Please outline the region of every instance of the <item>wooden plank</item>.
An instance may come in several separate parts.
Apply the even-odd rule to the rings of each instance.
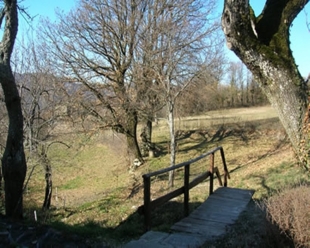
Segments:
[[[219,226],[218,225],[212,226],[190,226],[182,225],[183,223],[173,227],[175,228],[172,230],[174,231],[188,233],[204,235],[205,236],[218,236],[226,232],[226,227],[225,225]]]
[[[249,203],[245,201],[235,201],[227,199],[222,200],[220,199],[212,198],[214,199],[209,199],[204,203],[198,207],[195,211],[214,211],[217,209],[223,211],[229,211],[230,209],[237,210],[241,208],[243,208]]]
[[[165,240],[165,245],[167,245],[168,246],[164,246],[161,244],[152,244],[153,246],[148,245],[142,247],[153,247],[160,248],[164,247],[169,248],[175,247],[180,248],[184,248],[193,247],[191,248],[198,247],[202,247],[206,241],[206,237],[202,235],[199,235],[191,233],[187,233],[185,236],[183,232],[181,233],[173,233],[168,236]]]
[[[218,236],[226,232],[226,228],[224,224],[222,227],[215,226],[215,227],[210,226],[210,227],[205,226],[201,227],[196,226],[194,227],[188,227],[179,225],[174,231],[181,232],[185,233],[198,234],[206,236],[206,235],[213,236]]]
[[[229,199],[240,200],[248,200],[252,199],[252,194],[249,192],[245,192],[239,193],[233,190],[231,191],[220,191],[216,190],[213,194],[208,197],[215,196]]]
[[[233,188],[223,187],[218,187],[216,191],[217,194],[224,194],[226,196],[234,195],[235,197],[246,196],[252,197],[254,193],[254,190],[249,190]]]
[[[217,195],[222,196],[229,198],[238,199],[251,199],[254,193],[254,191],[252,190],[245,190],[232,188],[220,187],[215,191],[213,195]]]
[[[189,184],[190,169],[190,165],[186,165],[184,168],[184,198],[183,202],[184,210],[184,216],[188,216],[189,214],[189,189],[190,191]]]
[[[151,215],[150,192],[150,178],[144,178],[144,206],[143,210],[144,216],[144,230],[146,231],[150,230],[151,226]]]
[[[208,199],[208,204],[207,203],[204,207],[208,206],[208,205],[212,206],[216,207],[217,206],[228,206],[232,207],[237,206],[242,206],[242,207],[247,204],[248,204],[250,200],[237,200],[228,198],[224,198],[216,196],[213,196]]]
[[[214,205],[222,203],[220,204],[225,205],[232,205],[230,206],[237,205],[245,205],[251,200],[249,199],[240,199],[224,198],[220,196],[213,195],[208,198],[209,201],[208,202],[212,203]]]
[[[250,200],[244,200],[236,199],[226,198],[219,196],[213,195],[209,197],[206,203],[202,205],[207,205],[211,203],[211,204],[216,205],[237,205],[250,202],[248,201]]]
[[[247,205],[242,204],[240,207],[240,204],[236,204],[232,205],[233,204],[227,205],[223,205],[215,204],[212,202],[208,202],[208,204],[207,204],[202,207],[198,208],[192,212],[207,213],[212,213],[216,212],[221,213],[230,212],[234,213],[235,212],[239,212]]]
[[[239,215],[238,213],[234,214],[231,214],[231,213],[227,215],[209,214],[202,215],[200,214],[192,214],[191,216],[176,223],[175,225],[206,225],[209,223],[215,223],[227,225],[233,223],[237,218],[238,220]]]
[[[211,211],[205,211],[202,209],[203,210],[193,212],[190,216],[192,215],[195,216],[210,214],[217,215],[237,215],[244,209],[240,209],[239,207],[234,207],[234,208],[230,210],[229,208],[223,208],[215,210],[214,209]]]
[[[239,213],[240,211],[240,207],[238,206],[218,206],[214,207],[214,205],[210,204],[204,208],[197,209],[192,213],[202,213],[200,214],[209,213],[225,213],[229,212],[236,213],[234,212]]]
[[[194,187],[204,180],[208,178],[211,174],[209,171],[205,172],[200,174],[196,177],[189,183],[189,187],[190,189]]]
[[[158,198],[150,202],[151,208],[152,210],[160,206],[169,201],[169,200],[174,198],[180,195],[184,192],[184,187],[181,187],[177,189],[173,191],[172,191],[165,195]]]
[[[233,216],[233,215],[222,216],[224,215],[193,215],[192,218],[202,219],[202,220],[215,222],[227,224],[227,225],[230,224],[234,223],[237,218],[238,220],[238,216],[240,215]]]
[[[171,229],[174,231],[184,232],[188,233],[199,234],[203,234],[216,235],[220,232],[222,233],[226,231],[226,225],[222,223],[214,222],[208,221],[210,222],[199,223],[195,223],[183,222],[175,224]]]
[[[223,223],[218,222],[214,221],[199,219],[197,219],[192,217],[188,217],[183,219],[182,220],[174,224],[177,225],[185,225],[192,226],[196,225],[201,226],[223,226]]]

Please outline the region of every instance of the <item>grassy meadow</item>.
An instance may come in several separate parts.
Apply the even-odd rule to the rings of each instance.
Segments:
[[[165,120],[160,120],[153,126],[153,139],[159,151],[158,156],[150,159],[146,158],[146,162],[134,172],[129,170],[130,165],[126,155],[124,137],[111,131],[95,131],[88,133],[81,132],[68,125],[62,127],[63,134],[53,137],[54,141],[60,140],[64,143],[56,142],[51,145],[48,151],[48,158],[52,166],[53,188],[52,210],[42,212],[41,208],[44,198],[44,190],[45,184],[43,167],[33,159],[29,159],[28,168],[27,184],[24,197],[25,217],[32,222],[34,218],[34,210],[38,215],[38,222],[51,225],[59,229],[90,237],[96,240],[102,240],[116,246],[131,239],[139,237],[143,232],[143,217],[137,213],[137,207],[143,204],[143,191],[142,174],[169,166],[169,155],[168,151],[169,137],[167,124]],[[310,182],[309,176],[299,167],[295,165],[295,158],[283,128],[279,121],[275,112],[270,106],[235,109],[208,112],[203,116],[176,119],[177,141],[177,163],[191,159],[218,146],[223,146],[227,164],[231,177],[227,186],[256,190],[253,198],[260,200],[267,197],[279,189],[290,184],[296,184],[306,181]],[[152,218],[153,230],[167,231],[170,225],[182,217],[182,196],[153,212]],[[190,191],[190,208],[193,209],[208,197],[208,183],[204,182]],[[169,191],[166,178],[156,178],[152,184],[152,199]],[[199,163],[193,167],[191,177],[210,167],[208,159]],[[181,182],[183,172],[179,171],[176,175],[176,186]],[[217,166],[221,169],[218,153],[215,160]],[[215,188],[218,185],[215,179]]]

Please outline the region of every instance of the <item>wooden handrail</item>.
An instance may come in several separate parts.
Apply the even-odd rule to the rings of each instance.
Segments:
[[[223,147],[218,147],[214,149],[195,158],[185,162],[178,164],[174,166],[165,168],[160,170],[149,173],[143,175],[144,189],[144,204],[138,208],[138,212],[144,215],[144,227],[145,231],[151,230],[151,211],[169,201],[169,200],[182,194],[184,194],[184,216],[189,216],[189,190],[197,185],[203,181],[210,176],[209,194],[213,194],[213,186],[214,172],[216,175],[220,186],[227,187],[227,179],[231,179],[227,167]],[[184,181],[183,186],[172,191],[154,200],[151,200],[151,195],[150,191],[151,187],[151,178],[158,175],[166,173],[170,171],[178,169],[184,167]],[[194,163],[208,156],[210,156],[210,166],[209,170],[199,175],[190,182],[189,180],[190,174],[190,166]],[[224,173],[224,185],[223,185],[219,171],[217,167],[214,167],[214,152],[220,151],[221,156],[223,165]]]

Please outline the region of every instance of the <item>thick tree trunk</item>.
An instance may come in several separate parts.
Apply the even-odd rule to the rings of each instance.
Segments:
[[[141,139],[141,147],[142,145],[141,151],[143,156],[148,156],[151,158],[155,157],[154,156],[155,148],[153,143],[152,142],[152,117],[149,116],[145,122],[145,124],[140,135]]]
[[[138,119],[136,111],[127,111],[125,119],[126,121],[126,127],[125,132],[129,154],[130,160],[133,161],[136,159],[137,159],[142,163],[143,163],[143,159],[140,150],[137,139],[137,129]]]
[[[148,150],[149,148],[148,154],[149,158],[153,158],[155,155],[155,144],[153,144],[152,140],[153,124],[152,119],[153,121],[153,117],[149,116],[148,120],[147,118],[146,129],[146,135],[148,146]]]
[[[11,70],[10,59],[13,49],[18,27],[17,2],[16,0],[5,0],[1,17],[1,23],[5,17],[5,27],[4,27],[2,40],[0,44],[0,82],[2,86],[9,119],[9,127],[5,150],[2,159],[2,168],[5,187],[5,204],[6,216],[17,219],[21,219],[23,215],[23,185],[26,173],[26,163],[23,145],[23,120],[21,102],[13,74]]]
[[[13,218],[20,219],[22,218],[23,208],[23,185],[26,173],[26,163],[23,145],[23,119],[20,99],[18,93],[11,70],[6,67],[5,71],[3,66],[0,75],[0,79],[5,97],[5,101],[9,118],[9,128],[6,146],[2,159],[2,168],[5,187],[5,205],[6,215]]]
[[[149,145],[153,144],[152,143],[152,119],[153,118],[149,117],[146,122],[146,138]]]
[[[228,47],[239,57],[252,73],[271,103],[276,109],[293,147],[300,161],[304,161],[304,157],[307,156],[301,149],[301,143],[303,139],[303,120],[305,116],[307,107],[307,87],[305,81],[301,76],[296,65],[289,46],[289,29],[293,20],[308,1],[309,0],[290,0],[284,1],[268,0],[263,11],[259,17],[255,17],[248,0],[226,0],[222,17],[222,25],[226,38]]]

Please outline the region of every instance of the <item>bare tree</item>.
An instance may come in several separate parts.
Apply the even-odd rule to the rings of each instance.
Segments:
[[[38,43],[34,43],[35,37],[27,37],[27,39],[22,39],[22,42],[18,42],[12,60],[12,66],[14,70],[17,85],[22,102],[22,109],[24,120],[24,148],[27,152],[27,156],[28,166],[42,166],[45,172],[46,192],[43,208],[45,209],[49,208],[51,202],[52,186],[52,172],[51,163],[47,153],[49,145],[57,141],[49,139],[55,134],[55,128],[64,119],[68,120],[68,110],[67,105],[69,101],[61,84],[61,79],[53,75],[52,67],[46,55],[46,49]]]
[[[70,12],[67,16],[58,15],[59,21],[58,25],[53,25],[47,22],[42,33],[50,47],[54,57],[60,71],[70,79],[83,84],[101,104],[101,106],[109,111],[109,116],[104,110],[104,115],[91,107],[93,106],[87,106],[91,112],[107,126],[111,126],[113,129],[126,135],[128,148],[132,157],[143,161],[137,140],[136,130],[138,121],[138,114],[134,104],[136,98],[132,74],[130,69],[139,37],[138,33],[145,9],[148,1],[136,0],[138,1],[130,1],[90,0],[92,1],[81,0],[78,7]]]
[[[156,87],[160,86],[162,97],[165,100],[170,137],[170,163],[172,167],[175,163],[176,150],[174,124],[174,111],[176,100],[182,92],[193,80],[199,76],[200,70],[200,66],[207,62],[203,60],[207,50],[210,51],[212,46],[211,44],[212,40],[214,45],[221,42],[217,36],[217,41],[213,40],[219,27],[219,23],[214,22],[212,11],[214,11],[216,1],[208,1],[190,0],[179,2],[164,0],[153,1],[152,7],[149,11],[149,21],[147,27],[148,36],[144,36],[143,51],[147,58],[148,63],[142,66],[147,66],[151,69],[149,75],[155,84]],[[173,173],[170,174],[169,184],[172,185],[173,179]]]
[[[20,98],[11,67],[11,57],[18,29],[18,25],[17,0],[4,0],[1,11],[0,20],[0,26],[5,22],[0,45],[0,81],[3,89],[4,99],[8,115],[9,123],[8,132],[5,149],[2,159],[2,169],[5,186],[5,206],[6,216],[14,218],[21,219],[23,215],[23,185],[26,173],[26,164],[23,143],[23,118]]]
[[[230,94],[230,107],[234,108],[235,106],[236,108],[237,94],[238,91],[237,86],[237,64],[233,62],[231,62],[229,68],[229,76]]]
[[[221,81],[223,78],[224,63],[223,58],[220,51],[215,55],[220,55],[217,59],[212,61],[212,67],[208,64],[206,64],[200,68],[200,72],[196,74],[200,76],[195,77],[190,85],[182,93],[182,97],[177,98],[176,110],[177,116],[190,116],[194,115],[205,114],[207,111],[222,108],[223,104],[221,98],[223,97],[221,91]]]

